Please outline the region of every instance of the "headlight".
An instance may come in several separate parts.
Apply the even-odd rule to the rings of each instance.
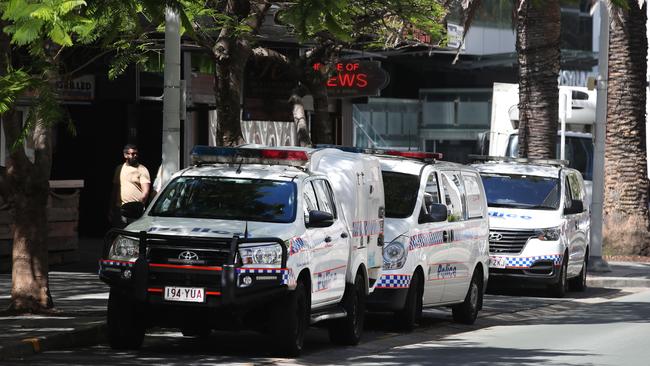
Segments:
[[[120,235],[118,235],[114,240],[112,245],[109,251],[108,259],[116,260],[129,261],[135,261],[139,254],[139,244],[138,240]]]
[[[535,232],[535,238],[536,238],[543,241],[554,241],[559,240],[561,234],[561,230],[560,227],[553,227],[551,228],[537,229]]]
[[[269,265],[280,266],[282,263],[282,250],[279,244],[250,244],[248,245],[244,244],[239,246],[239,254],[242,260],[243,265]]]
[[[398,269],[403,267],[406,261],[408,254],[408,238],[404,236],[400,236],[384,247],[383,252],[383,257],[384,261],[383,265],[383,269]]]

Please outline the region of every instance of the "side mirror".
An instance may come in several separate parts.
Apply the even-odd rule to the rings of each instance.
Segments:
[[[311,210],[313,211],[309,211],[309,220],[306,224],[307,228],[316,227],[327,227],[331,226],[334,222],[333,215],[327,212],[320,211],[316,210]]]
[[[432,203],[429,207],[429,218],[428,222],[442,222],[447,220],[448,214],[448,209],[446,205],[438,203]]]
[[[120,211],[121,215],[127,218],[132,219],[137,219],[141,217],[144,213],[145,207],[143,203],[138,201],[139,202],[128,202],[124,204],[120,207]]]
[[[584,212],[583,202],[580,200],[572,200],[571,202],[571,206],[567,208],[564,209],[564,213],[565,215],[570,214],[575,214]]]

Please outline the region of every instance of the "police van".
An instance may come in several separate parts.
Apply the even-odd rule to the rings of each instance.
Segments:
[[[126,208],[126,215],[140,218],[122,230],[112,230],[107,234],[105,251],[100,263],[100,278],[111,286],[107,318],[109,344],[116,349],[135,349],[141,346],[146,328],[154,326],[179,327],[185,335],[207,335],[213,329],[254,329],[271,333],[281,354],[296,355],[302,350],[306,329],[310,323],[326,320],[331,340],[336,343],[353,345],[359,342],[363,328],[366,297],[380,274],[382,261],[384,197],[382,178],[377,158],[330,149],[219,148],[199,146],[192,151],[193,166],[176,173],[143,214],[142,207]]]
[[[488,200],[490,223],[490,275],[492,279],[512,280],[521,285],[528,286],[535,283],[545,285],[553,296],[563,297],[568,288],[584,292],[586,285],[586,274],[589,255],[589,236],[590,220],[584,182],[580,172],[567,167],[568,162],[557,160],[516,159],[501,157],[481,157],[485,162],[472,165],[480,172]]]
[[[488,279],[488,221],[486,199],[481,179],[475,169],[467,166],[434,160],[439,154],[407,151],[386,151],[380,158],[386,202],[384,261],[380,278],[368,300],[368,310],[395,312],[397,326],[405,330],[412,330],[424,307],[451,305],[454,320],[462,323],[473,324],[482,305],[483,295]]]

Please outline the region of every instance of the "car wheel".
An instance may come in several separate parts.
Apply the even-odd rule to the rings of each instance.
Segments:
[[[272,314],[274,321],[272,328],[279,351],[282,356],[294,357],[299,356],[303,348],[305,335],[308,327],[309,315],[309,304],[305,286],[302,282],[298,282],[295,289],[288,294],[283,301],[280,301],[275,307]]]
[[[467,293],[463,302],[452,306],[452,317],[455,322],[470,325],[474,323],[477,317],[478,312],[482,305],[482,299],[483,293],[482,288],[483,284],[478,269],[474,271]]]
[[[584,258],[582,268],[578,276],[569,280],[569,288],[574,291],[584,292],[587,287],[586,279],[587,275],[588,259],[587,253]]]
[[[113,349],[132,350],[140,348],[143,342],[145,332],[144,319],[144,314],[137,311],[137,304],[135,300],[116,289],[111,289],[109,296],[107,315],[108,338],[109,344]]]
[[[568,267],[567,260],[566,255],[565,255],[561,266],[557,281],[549,288],[551,296],[558,298],[561,298],[565,296],[567,289],[567,265]]]
[[[346,289],[343,297],[342,304],[347,313],[346,317],[340,319],[332,320],[329,326],[329,338],[332,343],[340,345],[357,345],[360,341],[363,331],[365,316],[365,304],[366,294],[363,275],[358,274],[355,279],[355,284],[346,284]]]
[[[398,329],[409,332],[414,329],[422,314],[423,301],[422,294],[422,280],[420,272],[416,272],[413,276],[409,287],[405,304],[403,309],[395,313],[395,321]]]

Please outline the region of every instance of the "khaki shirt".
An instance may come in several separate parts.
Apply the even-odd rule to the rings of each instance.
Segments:
[[[143,192],[142,185],[151,183],[150,176],[147,168],[140,164],[136,167],[134,167],[126,163],[117,169],[114,179],[114,184],[119,184],[119,204],[121,205],[128,202],[142,201]]]

